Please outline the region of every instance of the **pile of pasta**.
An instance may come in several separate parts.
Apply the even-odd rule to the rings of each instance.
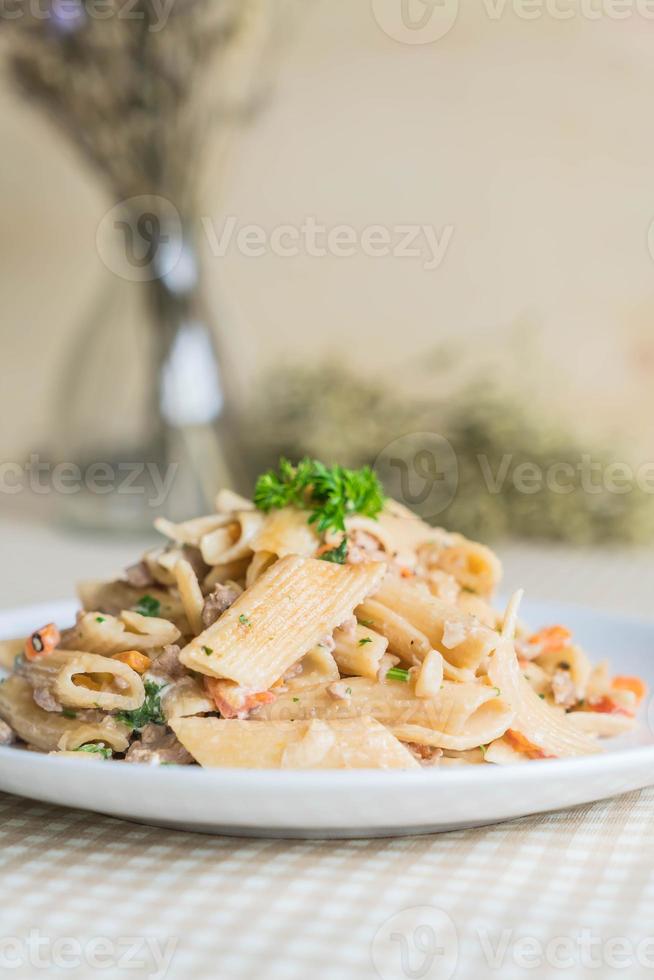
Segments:
[[[351,513],[345,520],[346,536],[319,532],[305,509],[289,505],[265,513],[243,498],[225,490],[217,496],[214,514],[176,524],[161,518],[155,524],[166,540],[112,583],[87,582],[79,588],[82,608],[73,627],[47,624],[27,638],[4,644],[2,654],[12,671],[0,686],[2,741],[57,755],[151,763],[254,768],[359,768],[408,769],[434,765],[502,764],[598,753],[600,737],[618,735],[631,727],[645,689],[637,677],[611,677],[606,662],[594,667],[565,627],[556,625],[531,633],[518,620],[519,593],[502,612],[491,604],[501,576],[500,562],[487,547],[425,523],[399,504],[387,500],[376,519]]]

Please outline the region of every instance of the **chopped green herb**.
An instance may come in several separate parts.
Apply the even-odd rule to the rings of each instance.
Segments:
[[[386,675],[386,680],[395,680],[404,682],[408,682],[409,678],[409,670],[395,667],[389,669]]]
[[[102,755],[103,758],[107,759],[112,757],[112,749],[108,747],[103,743],[88,743],[81,746],[73,751],[84,752]]]
[[[541,693],[538,695],[540,699],[544,700],[545,698],[545,694],[543,693]]]
[[[367,644],[372,643],[372,639],[368,637],[364,637],[359,640],[358,643],[359,646],[363,646]]]
[[[167,723],[161,709],[160,694],[163,688],[152,681],[145,680],[145,699],[141,707],[130,711],[116,712],[115,719],[129,725],[134,730],[142,730],[148,723],[161,724]]]
[[[300,698],[298,697],[293,697],[292,701],[296,703],[300,701]]]
[[[239,615],[239,623],[249,628],[252,624],[251,620],[243,613]]]
[[[349,696],[353,695],[352,694],[352,688],[348,686],[345,690],[345,693]]]
[[[365,620],[363,619],[359,620],[360,625],[361,625],[365,627],[370,628],[374,626],[374,622],[370,620]]]
[[[322,560],[338,564],[345,564],[347,556],[347,536],[345,536],[339,546],[330,550],[324,552],[318,557]]]
[[[77,713],[71,709],[67,708],[64,708],[61,713],[63,717],[70,719],[77,719]]]
[[[134,611],[141,615],[148,617],[155,617],[159,616],[161,607],[160,601],[147,594],[142,597],[134,607]]]
[[[488,746],[486,745],[480,745],[479,748],[482,753],[483,756],[485,757]]]
[[[359,513],[374,519],[382,509],[385,499],[382,486],[373,470],[369,466],[355,471],[339,466],[329,467],[315,459],[304,458],[295,466],[282,456],[277,472],[270,470],[258,478],[254,495],[255,505],[264,512],[289,506],[293,506],[312,511],[309,523],[315,523],[318,531],[323,533],[329,530],[345,531],[345,518],[350,514]]]
[[[105,622],[105,617],[101,616],[97,616],[96,618],[96,622],[101,623]]]
[[[494,687],[493,690],[496,691],[496,696],[499,697],[501,696],[501,689],[498,687]]]
[[[207,646],[202,646],[202,651],[208,656],[212,655],[214,651],[213,650],[213,649]]]

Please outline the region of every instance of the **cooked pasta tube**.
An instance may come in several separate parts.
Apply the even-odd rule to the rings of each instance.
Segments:
[[[459,534],[451,534],[446,544],[427,545],[418,551],[421,561],[438,568],[452,575],[463,588],[467,588],[484,597],[491,597],[502,577],[502,566],[496,555],[486,546],[469,540]]]
[[[189,643],[181,652],[180,659],[186,666],[212,677],[228,679],[254,691],[266,691],[300,658],[348,617],[365,596],[377,586],[384,573],[384,566],[379,563],[364,563],[354,566],[342,566],[318,560],[289,556],[279,560],[270,568],[224,612],[217,622]]]
[[[189,561],[179,560],[175,568],[176,582],[188,621],[195,636],[203,630],[202,614],[204,605],[204,597],[194,570]]]
[[[163,714],[168,722],[174,718],[191,716],[215,711],[215,704],[208,696],[203,686],[196,678],[189,675],[178,680],[165,687],[161,697],[161,706]]]
[[[253,551],[253,542],[264,522],[264,517],[260,512],[252,510],[246,510],[234,514],[236,527],[234,536],[231,543],[221,552],[212,538],[209,544],[204,538],[200,545],[205,560],[212,559],[209,564],[227,564],[250,557]]]
[[[88,612],[80,615],[76,624],[62,640],[61,647],[65,649],[73,649],[101,655],[109,655],[133,649],[143,653],[176,641],[180,635],[179,629],[167,620],[151,617],[144,617],[130,611],[123,611],[120,619],[95,612]]]
[[[595,740],[576,728],[562,710],[551,707],[537,695],[521,673],[513,644],[507,640],[502,640],[488,661],[488,677],[497,686],[516,714],[510,727],[544,756],[561,758],[596,753],[600,750]]]
[[[431,647],[442,653],[445,660],[457,667],[475,669],[497,645],[499,637],[495,631],[484,626],[472,616],[467,615],[457,608],[436,598],[425,589],[388,574],[373,598],[387,607],[394,610],[428,638]]]
[[[234,512],[246,510],[254,510],[254,505],[252,501],[229,489],[222,489],[217,494],[215,500],[215,508],[218,514],[233,514]]]
[[[215,514],[196,518],[176,524],[163,517],[155,518],[154,525],[157,531],[180,545],[200,546],[202,538],[216,529],[232,522],[233,518],[228,514]]]
[[[121,581],[117,581],[105,583],[93,581],[87,581],[78,586],[78,594],[84,610],[89,612],[96,611],[96,615],[108,615],[119,616],[123,611],[135,608],[146,593],[158,603],[160,617],[173,623],[182,634],[189,634],[189,629],[180,598],[158,587],[138,588]]]
[[[57,744],[58,749],[65,751],[73,751],[91,742],[103,742],[114,751],[121,753],[126,751],[129,745],[129,737],[131,733],[131,728],[110,716],[106,716],[99,722],[90,722],[80,721],[63,733]]]
[[[292,554],[308,557],[316,554],[320,545],[320,539],[313,525],[308,524],[309,512],[289,507],[271,511],[265,518],[252,543],[252,547],[255,553],[263,551],[281,557]]]
[[[266,551],[256,551],[247,570],[245,584],[246,588],[250,588],[273,563],[278,559],[274,553]]]
[[[389,651],[398,656],[404,662],[411,666],[421,661],[433,648],[428,638],[418,630],[403,616],[388,607],[375,598],[369,597],[357,607],[356,614],[359,621],[380,633],[387,638]]]
[[[202,766],[268,769],[327,769],[390,768],[418,769],[418,763],[401,743],[386,729],[370,717],[343,721],[326,721],[318,719],[294,722],[253,722],[212,718],[175,719],[171,725],[179,741]]]
[[[114,659],[88,653],[77,652],[60,667],[54,680],[53,691],[61,704],[67,707],[91,708],[95,707],[109,711],[118,710],[131,710],[141,707],[145,698],[145,690],[141,677],[126,664]],[[76,678],[97,674],[106,675],[107,679],[99,690],[94,686],[89,688],[74,682]]]
[[[483,684],[465,684],[445,682],[436,696],[428,699],[416,697],[409,682],[391,681],[379,684],[365,678],[351,677],[339,683],[336,691],[332,685],[308,689],[294,696],[291,692],[280,694],[275,702],[256,709],[251,718],[269,720],[292,720],[350,718],[370,716],[395,730],[399,725],[428,730],[434,738],[427,744],[456,749],[473,748],[504,733],[512,722],[515,713],[495,689]]]
[[[283,687],[292,693],[305,688],[335,682],[340,679],[340,673],[336,662],[330,650],[322,644],[318,644],[309,651],[301,660],[296,670],[292,668],[288,675],[283,680]]]
[[[202,537],[200,547],[203,560],[207,565],[212,566],[223,563],[222,556],[226,554],[231,548],[240,533],[240,527],[235,521],[234,523],[219,527]]]
[[[43,751],[52,751],[57,749],[59,740],[65,733],[73,730],[77,726],[78,722],[59,713],[45,711],[34,702],[33,689],[26,679],[14,674],[0,685],[0,716],[24,742]]]
[[[573,727],[580,731],[592,736],[605,737],[614,737],[630,731],[633,727],[633,718],[623,714],[611,714],[589,710],[569,711],[565,717]]]
[[[457,733],[435,727],[431,728],[413,724],[393,724],[389,726],[395,735],[402,741],[450,750],[462,751],[474,749],[496,739],[504,734],[512,722],[513,713],[507,702],[498,696],[482,703],[467,715],[465,723]]]
[[[335,630],[333,638],[335,644],[334,659],[341,673],[345,675],[352,675],[366,677],[376,681],[381,659],[385,653],[388,646],[388,639],[370,628],[358,624],[353,630],[341,629]]]

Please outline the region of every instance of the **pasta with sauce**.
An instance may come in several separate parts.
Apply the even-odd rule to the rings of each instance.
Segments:
[[[86,583],[79,588],[82,608],[74,625],[48,623],[23,640],[0,645],[0,661],[12,671],[0,688],[1,741],[57,755],[147,763],[256,768],[415,768],[470,764],[501,765],[540,759],[565,758],[601,751],[601,738],[620,734],[631,727],[646,689],[638,677],[612,677],[606,662],[595,666],[564,626],[552,625],[531,633],[518,619],[520,592],[503,611],[492,604],[501,576],[501,563],[487,547],[425,523],[401,505],[386,498],[372,470],[351,471],[306,459],[294,467],[286,461],[260,478],[252,501],[222,490],[216,498],[215,513],[176,524],[162,518],[155,525],[167,542],[149,551],[115,581]]]

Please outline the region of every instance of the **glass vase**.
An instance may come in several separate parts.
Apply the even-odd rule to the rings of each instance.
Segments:
[[[111,241],[99,235],[98,250],[112,274],[68,356],[56,400],[56,459],[69,473],[68,485],[57,494],[60,514],[68,524],[93,529],[139,531],[149,528],[158,513],[179,520],[211,510],[219,487],[243,490],[244,477],[238,465],[236,422],[218,353],[215,330],[203,301],[202,274],[193,236],[181,230],[181,221],[166,222],[150,200],[145,211],[141,204],[114,209],[103,223]]]

